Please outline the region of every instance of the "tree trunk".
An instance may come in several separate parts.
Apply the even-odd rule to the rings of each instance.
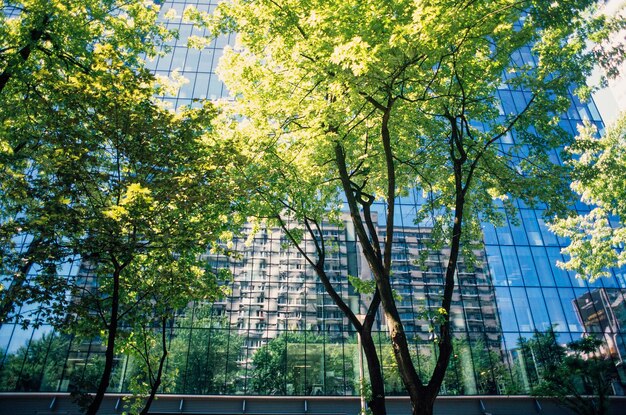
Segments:
[[[393,195],[387,199],[388,205],[384,258],[381,258],[379,248],[373,245],[368,235],[355,198],[354,189],[348,172],[344,152],[339,142],[335,147],[336,160],[343,189],[347,199],[353,225],[368,265],[374,277],[390,332],[394,355],[398,364],[398,368],[404,385],[413,403],[420,398],[420,392],[423,388],[420,378],[412,363],[408,344],[395,303],[394,295],[389,278],[389,272],[391,264],[391,244],[393,236],[393,208],[394,202]],[[389,132],[385,127],[383,133],[386,138],[387,145],[389,140]],[[383,120],[386,124],[388,118],[388,110]],[[371,216],[366,215],[365,221],[371,221]],[[373,224],[369,223],[368,228],[373,228]],[[389,178],[393,183],[393,175]],[[388,162],[393,164],[393,159]],[[390,185],[390,189],[396,187]]]
[[[391,256],[394,228],[395,188],[395,167],[388,125],[393,99],[389,99],[386,107],[372,101],[383,113],[381,129],[381,137],[384,148],[388,182],[386,199],[387,203],[386,234],[384,244],[384,257],[380,257],[380,252],[373,246],[363,223],[355,194],[361,191],[351,181],[342,147],[338,142],[335,148],[336,161],[341,181],[347,200],[353,224],[367,262],[376,282],[385,316],[389,329],[394,354],[402,380],[411,400],[414,414],[432,414],[435,400],[442,384],[452,351],[449,316],[454,285],[454,276],[459,254],[462,229],[465,195],[473,170],[468,175],[465,187],[463,183],[463,166],[468,157],[463,148],[458,146],[462,144],[454,119],[450,119],[453,128],[451,144],[451,157],[454,163],[455,188],[456,192],[455,211],[450,257],[447,265],[442,306],[446,313],[444,320],[439,329],[439,354],[434,371],[426,385],[422,381],[413,364],[407,339],[396,305],[390,280],[391,264]],[[456,145],[461,157],[456,157],[455,146]],[[372,220],[367,213],[365,220]]]
[[[114,361],[114,356],[115,342],[118,326],[119,302],[119,297],[120,275],[122,267],[117,266],[113,274],[113,287],[110,322],[108,326],[108,333],[107,346],[105,354],[105,365],[97,391],[93,399],[86,412],[87,415],[96,415],[102,402],[107,389],[109,385]]]
[[[318,254],[317,262],[313,262],[299,245],[286,226],[280,215],[276,215],[284,232],[298,250],[314,268],[327,293],[356,329],[361,339],[360,354],[362,350],[368,362],[368,370],[372,392],[372,396],[368,403],[369,407],[374,415],[386,415],[384,383],[380,362],[371,332],[374,319],[380,304],[380,296],[377,290],[369,306],[365,320],[362,324],[354,313],[337,292],[334,288],[324,269],[325,253],[323,238],[317,244],[316,235],[321,235],[321,230],[316,222],[305,218],[305,226],[315,243]],[[313,230],[311,222],[317,227],[318,233]],[[371,220],[369,213],[367,217]]]
[[[412,408],[412,415],[432,415],[434,412],[434,403],[438,393],[423,392],[418,400],[411,399]]]
[[[159,363],[157,374],[153,383],[152,384],[149,396],[140,414],[141,415],[147,415],[152,403],[161,384],[163,368],[164,368],[164,364],[168,354],[167,346],[166,331],[167,319],[163,317],[161,328],[161,336],[162,354]]]
[[[382,374],[380,362],[377,354],[377,350],[370,331],[364,330],[360,333],[362,349],[366,357],[368,366],[368,371],[370,379],[371,391],[372,396],[368,402],[368,406],[374,415],[386,415],[384,380]]]

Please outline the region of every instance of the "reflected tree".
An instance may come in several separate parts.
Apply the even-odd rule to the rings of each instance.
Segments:
[[[517,393],[521,391],[518,384],[513,381],[500,353],[496,350],[487,346],[482,339],[471,340],[466,337],[454,336],[453,341],[453,350],[442,386],[442,395],[463,395]],[[385,338],[380,343],[379,350],[383,363],[385,387],[388,394],[406,394],[397,367],[389,339]],[[436,364],[436,343],[432,341],[414,340],[415,346],[412,350],[412,355],[421,376],[430,376]]]
[[[53,333],[46,333],[41,338],[31,341],[14,352],[6,355],[0,369],[0,391],[20,391],[24,392],[57,391],[63,368],[70,344],[70,336]],[[4,356],[4,351],[0,355]]]
[[[252,373],[251,388],[255,393],[273,395],[286,395],[286,385],[288,382],[287,357],[287,340],[290,334],[284,334],[270,341],[265,345],[256,351],[253,357],[253,362],[254,368]]]
[[[260,394],[277,395],[322,395],[342,395],[351,390],[358,390],[358,379],[355,378],[354,365],[357,349],[355,344],[347,342],[343,344],[330,342],[323,336],[309,333],[285,333],[273,339],[256,351],[253,357],[253,368],[251,376],[250,388],[252,392]]]
[[[603,341],[591,335],[569,343],[565,346],[558,344],[554,331],[551,329],[545,332],[535,332],[532,338],[526,341],[520,341],[521,348],[527,362],[527,373],[530,378],[536,379],[536,383],[532,388],[532,395],[554,398],[561,405],[580,415],[602,415],[608,413],[611,390],[611,386],[616,377],[615,367],[612,361],[603,357],[600,353]]]
[[[471,342],[471,347],[472,359],[477,386],[477,393],[489,395],[502,394],[518,394],[522,392],[519,383],[515,382],[508,369],[500,350],[493,347],[489,347],[482,338]]]
[[[188,308],[186,317],[178,318],[177,325],[182,328],[176,330],[177,335],[172,339],[170,347],[171,355],[168,365],[168,372],[172,378],[171,392],[194,394],[212,394],[235,393],[238,380],[243,373],[239,363],[239,358],[245,339],[234,330],[230,329],[228,322],[222,317],[211,315],[211,305],[196,306],[195,312]]]
[[[544,374],[554,373],[561,364],[566,354],[566,349],[557,343],[556,335],[553,328],[551,328],[544,332],[536,331],[531,339],[527,340],[521,337],[518,341],[519,348],[519,352],[521,356],[521,364],[530,385],[536,385],[543,378]]]

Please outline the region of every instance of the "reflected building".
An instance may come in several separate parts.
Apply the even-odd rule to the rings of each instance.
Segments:
[[[235,238],[235,250],[240,254],[234,258],[213,256],[208,258],[213,267],[227,267],[232,271],[231,296],[212,305],[213,316],[226,318],[232,330],[245,339],[238,361],[242,368],[254,369],[256,353],[276,339],[294,333],[303,333],[311,338],[313,347],[321,342],[325,348],[342,348],[342,360],[349,360],[352,367],[355,359],[355,333],[349,322],[328,294],[304,256],[288,243],[286,236],[280,229],[273,228],[257,232],[251,242]],[[394,289],[399,297],[398,308],[408,335],[427,360],[434,358],[434,339],[430,323],[424,316],[433,315],[441,303],[444,273],[448,258],[446,251],[428,251],[432,228],[412,225],[396,228],[392,268]],[[476,382],[472,367],[470,345],[500,352],[501,339],[494,288],[490,282],[483,251],[476,251],[476,265],[471,266],[460,260],[456,279],[460,288],[454,296],[451,312],[455,335],[463,345],[468,360],[466,365],[471,375],[465,374],[474,386]],[[332,252],[326,256],[325,269],[336,291],[357,314],[365,314],[370,298],[366,295],[357,293],[347,279],[347,275],[358,276],[364,280],[372,279],[349,219],[347,214],[340,225],[323,223],[323,237],[327,245],[333,245]],[[373,330],[379,333],[381,347],[387,347],[385,318],[380,315]],[[342,390],[355,393],[355,374],[351,371]],[[323,387],[311,385],[307,393],[322,394],[330,392]],[[314,242],[306,239],[302,245],[305,252],[314,254]],[[298,358],[304,367],[307,360],[303,355]],[[398,383],[396,393],[402,392]],[[350,355],[344,355],[347,347]],[[384,237],[379,228],[379,237]]]
[[[622,384],[626,384],[626,369],[624,366],[624,359],[626,356],[626,345],[624,341],[623,333],[626,322],[626,302],[623,295],[617,290],[608,290],[604,288],[600,288],[583,294],[573,301],[573,305],[576,311],[580,321],[584,328],[585,332],[604,339],[605,345],[601,348],[601,352],[613,359],[616,365]]]
[[[242,238],[233,240],[234,257],[207,254],[207,261],[215,268],[228,268],[232,273],[229,296],[212,303],[192,302],[171,322],[168,332],[169,355],[165,374],[170,378],[161,391],[166,393],[210,395],[358,395],[358,351],[355,331],[328,295],[309,264],[278,229],[264,229],[249,240]],[[567,241],[550,233],[540,211],[515,200],[516,217],[506,217],[502,226],[483,224],[484,249],[475,252],[473,264],[462,259],[458,265],[451,317],[454,331],[454,352],[441,393],[451,395],[527,394],[536,379],[537,365],[523,343],[553,327],[558,344],[565,344],[592,332],[604,335],[607,345],[605,352],[620,367],[625,351],[626,287],[623,270],[612,270],[612,276],[591,283],[555,266]],[[48,325],[25,329],[8,321],[0,327],[0,390],[65,392],[93,387],[102,359],[102,343],[96,339],[77,339],[56,332]],[[439,306],[448,252],[428,249],[432,228],[414,222],[417,207],[424,202],[419,191],[414,191],[398,199],[393,260],[393,285],[400,298],[398,306],[421,373],[430,372],[435,354],[435,341],[427,319],[428,311]],[[152,71],[164,77],[176,71],[188,80],[174,96],[161,97],[175,107],[196,104],[194,100],[215,99],[228,96],[214,69],[225,45],[235,41],[230,37],[220,37],[201,50],[187,48],[186,39],[191,35],[203,36],[209,33],[182,20],[183,10],[190,4],[205,12],[215,7],[215,1],[172,1],[163,4],[163,13],[175,8],[177,17],[167,21],[170,28],[178,29],[180,36],[171,42],[171,51],[150,63]],[[354,311],[363,311],[369,296],[357,293],[347,280],[347,275],[370,278],[349,220],[339,224],[324,223],[322,236],[333,243],[334,251],[327,257],[326,270],[337,290]],[[388,394],[402,394],[403,390],[390,349],[384,318],[378,317],[375,328]],[[570,109],[560,117],[560,126],[573,135],[584,119],[603,129],[602,121],[593,102],[583,104],[572,94]],[[127,392],[130,377],[141,366],[123,354],[116,362],[110,392]],[[503,84],[497,95],[505,112],[514,112],[525,104],[526,95]],[[94,285],[89,264],[76,262],[64,265],[60,271]],[[514,56],[520,65],[535,63],[529,47]],[[379,204],[371,207],[383,222],[385,207]],[[500,144],[504,147],[514,145],[514,136],[505,136]],[[19,312],[33,312],[34,305],[25,305]],[[305,241],[305,251],[313,252],[312,241]],[[586,212],[589,208],[578,203],[577,210]]]

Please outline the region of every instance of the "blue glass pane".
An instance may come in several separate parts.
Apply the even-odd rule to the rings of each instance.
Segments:
[[[490,273],[493,282],[495,286],[502,285],[508,285],[506,274],[503,264],[502,259],[499,248],[496,246],[486,246],[487,256],[487,261],[489,265]]]
[[[557,265],[558,261],[563,261],[563,258],[560,252],[560,248],[546,248],[550,264],[555,280],[557,286],[570,286],[570,279],[568,273]]]
[[[517,225],[510,223],[511,230],[513,238],[514,243],[517,245],[527,245],[529,244],[525,229],[524,230],[523,224],[521,218],[518,217],[517,219],[520,223]]]
[[[518,286],[523,284],[522,274],[520,270],[516,253],[515,247],[511,247],[503,246],[501,248],[502,258],[505,270],[508,285],[513,285]]]
[[[552,268],[549,260],[546,253],[545,248],[541,247],[531,247],[531,251],[534,261],[539,279],[542,286],[555,286],[554,279],[552,273]]]
[[[496,294],[498,309],[500,316],[503,331],[519,331],[518,329],[516,317],[513,304],[509,290],[509,288],[505,287],[496,287]]]
[[[505,222],[505,224],[496,228],[496,233],[500,244],[503,245],[511,245],[513,244],[513,240],[510,229],[508,225],[509,224]]]
[[[527,234],[528,240],[530,245],[534,245],[538,246],[543,245],[543,241],[541,236],[541,232],[534,211],[529,209],[522,209],[520,212],[522,217],[523,223]]]
[[[574,332],[581,332],[582,330],[576,308],[575,303],[576,296],[572,288],[560,288],[559,292],[565,315],[568,326],[568,330]]]
[[[521,270],[521,274],[523,279],[523,284],[527,286],[539,286],[539,281],[535,267],[534,261],[529,247],[518,246],[514,249],[516,249],[519,262]]]
[[[496,234],[496,230],[494,226],[490,223],[483,223],[482,225],[484,241],[485,244],[497,244],[498,242]]]
[[[534,330],[534,324],[530,306],[526,295],[526,291],[524,288],[512,287],[511,292],[512,300],[520,331],[530,331]]]
[[[555,331],[562,331],[567,330],[567,325],[564,314],[562,306],[557,290],[553,288],[543,288],[543,292],[547,309],[549,314],[552,325],[555,326]]]
[[[531,307],[536,330],[542,331],[546,331],[551,327],[551,323],[550,319],[545,303],[543,296],[542,290],[539,288],[528,288],[527,291],[529,303],[531,304]]]
[[[537,222],[541,231],[541,234],[545,245],[558,245],[558,243],[556,235],[549,230],[543,218],[538,217]]]

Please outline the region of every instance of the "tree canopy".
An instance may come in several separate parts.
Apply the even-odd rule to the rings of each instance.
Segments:
[[[610,267],[620,267],[626,264],[626,252],[623,247],[626,242],[626,227],[624,221],[626,217],[626,179],[623,173],[626,169],[626,115],[622,115],[614,124],[610,126],[602,137],[598,137],[598,132],[589,124],[580,130],[580,134],[568,150],[573,157],[570,162],[573,167],[573,179],[572,188],[591,208],[589,212],[558,220],[552,225],[552,229],[558,234],[569,238],[570,244],[562,251],[569,256],[569,260],[561,264],[565,268],[576,272],[578,277],[588,278],[592,281],[600,277],[611,275]]]
[[[204,257],[210,246],[242,219],[232,213],[240,187],[225,170],[235,161],[236,153],[213,132],[212,122],[218,112],[210,103],[172,111],[155,97],[166,86],[146,68],[144,58],[154,56],[170,35],[158,21],[158,6],[152,2],[107,0],[93,1],[30,1],[3,2],[0,26],[1,185],[0,218],[3,276],[10,284],[1,294],[0,324],[23,302],[39,304],[35,321],[26,316],[14,316],[25,325],[46,320],[67,331],[104,339],[105,357],[95,398],[89,402],[87,413],[96,413],[109,383],[120,338],[130,348],[129,333],[117,330],[123,325],[137,330],[156,321],[164,330],[175,309],[183,308],[190,300],[213,300],[222,293],[218,280],[227,274],[208,267]],[[65,261],[81,261],[78,275],[60,275],[56,272]],[[159,386],[162,363],[151,383]]]
[[[137,0],[129,1],[105,0],[73,1],[11,0],[2,2],[0,17],[0,207],[0,239],[3,273],[8,273],[12,281],[8,290],[2,293],[2,306],[0,310],[0,323],[6,319],[20,293],[24,280],[34,264],[40,264],[48,273],[54,273],[58,259],[62,254],[52,242],[60,237],[47,220],[52,215],[59,215],[67,204],[64,196],[57,199],[49,198],[44,207],[42,196],[55,183],[44,183],[46,173],[52,168],[51,163],[75,162],[92,162],[97,158],[89,155],[76,158],[79,151],[90,151],[100,138],[97,133],[89,134],[88,127],[97,127],[93,109],[89,108],[88,101],[78,101],[78,97],[92,100],[107,99],[110,110],[113,96],[127,103],[136,90],[128,81],[135,78],[135,86],[144,83],[143,89],[149,90],[153,77],[142,67],[145,57],[154,56],[164,40],[174,35],[157,23],[158,9],[156,5]],[[61,151],[63,139],[68,146],[71,139],[80,140],[83,149]],[[147,102],[145,92],[138,99]],[[30,220],[37,214],[41,214],[38,220]]]
[[[607,56],[587,47],[587,40],[601,42],[608,33],[606,18],[592,14],[593,0],[554,2],[548,5],[538,1],[319,1],[224,1],[213,16],[189,12],[192,17],[218,29],[238,32],[237,44],[222,57],[219,72],[233,96],[230,127],[249,161],[243,168],[246,177],[263,177],[256,183],[258,216],[289,224],[295,244],[306,234],[316,242],[310,265],[320,267],[327,249],[319,226],[325,220],[339,220],[339,212],[347,209],[375,284],[374,298],[380,297],[402,380],[412,400],[415,413],[430,413],[447,368],[452,350],[449,318],[457,259],[462,254],[469,258],[481,239],[481,220],[501,221],[503,211],[514,211],[516,198],[531,207],[545,206],[547,215],[565,211],[574,198],[568,190],[568,167],[557,162],[558,149],[573,140],[559,125],[559,114],[567,110],[574,84],[582,97],[589,95],[585,80],[594,63]],[[414,368],[391,286],[394,236],[398,222],[397,200],[416,187],[423,192],[423,202],[415,222],[433,227],[434,248],[450,247],[437,334],[438,359],[432,373],[422,378]],[[384,202],[386,211],[373,215],[376,200]],[[361,322],[351,319],[357,329]]]

